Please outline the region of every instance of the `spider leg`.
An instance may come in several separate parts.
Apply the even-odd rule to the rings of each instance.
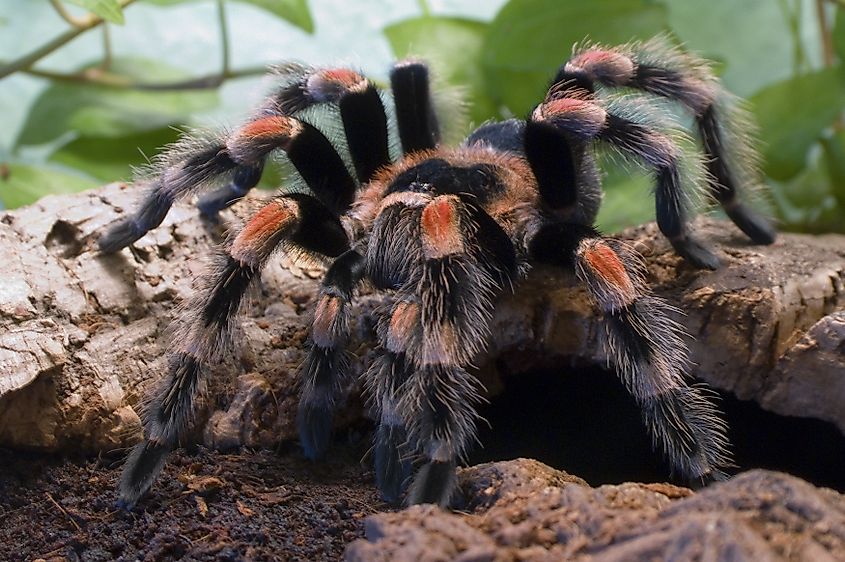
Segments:
[[[671,137],[658,131],[646,124],[610,112],[593,100],[567,97],[557,98],[553,97],[536,108],[531,117],[531,122],[538,122],[557,129],[580,142],[598,140],[606,142],[626,156],[633,157],[644,162],[654,170],[655,178],[656,219],[659,227],[678,253],[698,268],[716,269],[719,265],[719,260],[714,254],[688,232],[683,188],[685,184],[693,186],[697,183],[691,177],[684,181],[681,163],[682,151]],[[571,194],[565,201],[571,200]]]
[[[302,370],[302,391],[298,407],[297,424],[305,456],[313,460],[322,456],[328,448],[332,426],[332,419],[336,404],[341,397],[348,381],[348,360],[345,348],[348,340],[350,306],[354,290],[365,275],[364,257],[354,250],[349,250],[337,258],[332,264],[323,281],[316,307],[311,336],[311,345]]]
[[[166,454],[176,446],[181,435],[190,424],[197,399],[202,393],[208,366],[218,361],[221,355],[230,345],[235,320],[242,301],[249,288],[276,249],[281,246],[296,251],[336,256],[349,249],[348,238],[338,219],[316,199],[308,195],[292,194],[276,198],[261,209],[250,219],[225,251],[217,255],[212,268],[202,279],[201,288],[187,307],[173,341],[173,348],[168,357],[168,373],[146,402],[144,412],[145,439],[129,454],[119,485],[119,505],[130,509],[148,489],[163,465]]]
[[[440,142],[440,129],[430,90],[428,66],[418,61],[410,60],[397,63],[389,73],[396,111],[397,123],[403,150],[405,154],[434,148]]]
[[[399,265],[392,260],[414,264],[402,272],[409,277],[399,290],[399,297],[379,331],[382,346],[389,355],[390,371],[382,363],[375,372],[382,377],[393,376],[399,380],[369,383],[381,390],[375,392],[381,411],[382,423],[376,445],[379,472],[377,476],[386,497],[394,497],[404,469],[402,451],[398,442],[403,430],[407,432],[408,450],[419,455],[425,461],[410,485],[407,503],[432,503],[447,505],[454,491],[456,464],[474,437],[477,415],[474,406],[481,401],[480,384],[465,368],[486,343],[494,298],[516,272],[515,250],[503,230],[479,208],[455,195],[427,196],[407,194],[418,206],[409,210],[398,204],[388,208],[377,219],[371,244],[406,253],[397,258],[374,252],[369,267],[378,273]],[[416,245],[408,245],[408,233],[417,233]],[[396,362],[400,356],[405,368]]]
[[[662,37],[643,43],[636,43],[615,48],[592,46],[579,50],[558,72],[553,87],[573,88],[593,92],[598,84],[609,87],[630,87],[681,103],[694,115],[705,153],[706,166],[710,175],[708,185],[710,196],[718,202],[736,225],[756,243],[771,244],[777,235],[768,221],[755,213],[740,200],[738,193],[744,189],[755,189],[759,186],[758,156],[753,147],[753,128],[749,112],[721,85],[708,62],[671,45]]]
[[[294,118],[295,113],[320,104],[339,103],[353,158],[359,174],[371,174],[375,168],[388,162],[386,155],[387,135],[383,108],[375,88],[361,75],[346,69],[299,69],[295,73],[293,82],[282,87],[243,125],[231,135],[187,135],[157,158],[149,171],[149,190],[137,211],[110,229],[99,241],[101,252],[108,253],[119,251],[162,223],[173,203],[185,196],[208,187],[228,177],[228,183],[200,199],[198,206],[203,214],[213,218],[222,209],[237,201],[259,182],[269,152],[278,149],[284,150],[311,189],[331,208],[341,213],[351,203],[356,187],[343,162],[330,143],[315,127]],[[372,134],[369,146],[362,146],[363,139]]]
[[[725,478],[723,469],[731,464],[725,424],[716,408],[699,388],[687,384],[685,370],[689,364],[684,329],[670,317],[675,310],[666,302],[650,293],[643,279],[642,265],[632,251],[618,241],[602,238],[590,227],[560,223],[550,223],[541,228],[530,244],[530,251],[537,260],[574,269],[578,278],[586,287],[594,303],[604,313],[608,349],[623,383],[638,403],[654,446],[662,451],[674,469],[694,482]]]
[[[371,398],[373,406],[378,415],[379,421],[374,440],[374,463],[377,485],[385,502],[398,504],[404,493],[413,471],[405,423],[399,409],[400,389],[413,372],[404,355],[384,350],[382,354],[376,359],[366,373],[365,379],[368,393]]]

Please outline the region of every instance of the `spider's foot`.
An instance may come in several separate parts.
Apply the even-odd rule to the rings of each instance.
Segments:
[[[729,475],[720,470],[711,470],[702,476],[689,478],[689,488],[697,491],[707,487],[713,483],[725,481],[729,479]]]
[[[736,204],[724,210],[730,218],[754,243],[768,245],[773,243],[776,238],[776,232],[772,225],[763,217],[755,213],[743,204]]]
[[[457,484],[456,468],[454,462],[430,461],[419,470],[410,487],[407,501],[409,505],[429,503],[438,505],[442,507],[447,507],[456,488]]]
[[[133,509],[137,502],[150,488],[155,478],[162,469],[166,457],[171,448],[152,443],[147,440],[133,447],[125,463],[118,488],[119,497],[116,503],[117,507],[128,511]]]
[[[401,451],[407,439],[406,433],[402,427],[381,424],[377,431],[374,448],[376,481],[383,500],[394,505],[398,504],[404,492],[412,472],[412,463],[407,458],[403,458]]]
[[[99,250],[105,254],[115,253],[140,239],[147,231],[138,227],[135,220],[131,219],[127,219],[113,226],[103,235],[99,238],[98,243]]]
[[[712,251],[696,240],[688,235],[683,235],[669,240],[678,254],[695,267],[701,269],[717,270],[721,264],[720,260]]]
[[[332,426],[332,409],[324,404],[315,404],[302,400],[299,405],[297,417],[297,425],[304,456],[310,460],[317,460],[323,457],[328,450],[331,438]]]
[[[248,192],[250,188],[242,188],[233,182],[201,197],[200,197],[196,205],[203,217],[214,222],[219,221],[219,212],[227,208],[241,199]]]

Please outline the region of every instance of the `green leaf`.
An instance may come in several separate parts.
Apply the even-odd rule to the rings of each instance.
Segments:
[[[845,221],[845,131],[839,130],[829,137],[824,138],[821,142],[823,150],[824,158],[830,180],[831,192],[837,201],[842,213],[843,221]]]
[[[179,139],[179,132],[171,128],[161,128],[150,131],[117,138],[91,137],[83,137],[68,143],[51,155],[49,161],[82,171],[103,182],[130,180],[133,174],[132,168],[146,164],[149,158],[160,152],[164,146]]]
[[[749,96],[765,86],[792,76],[798,51],[795,47],[795,41],[799,38],[803,47],[819,43],[815,17],[802,18],[800,29],[796,30],[800,37],[796,37],[790,27],[783,10],[787,3],[774,0],[708,0],[706,4],[698,0],[664,0],[668,10],[669,22],[674,33],[683,40],[686,48],[707,58],[724,63],[724,71],[721,77],[729,89],[740,96]],[[790,6],[801,2],[789,2]]]
[[[430,63],[438,77],[442,78],[451,85],[468,88],[468,99],[471,103],[470,114],[475,123],[480,123],[496,115],[496,106],[488,94],[480,66],[483,44],[488,25],[483,22],[461,18],[422,16],[402,21],[387,27],[384,31],[396,57],[403,58],[410,56],[420,57]]]
[[[314,32],[314,24],[307,0],[236,0],[245,3],[252,4],[267,11],[305,31],[310,34]],[[196,0],[144,0],[148,3],[164,6],[173,5]]]
[[[574,44],[587,38],[607,44],[623,43],[635,39],[646,39],[667,29],[665,8],[649,0],[511,0],[502,9],[491,24],[485,43],[483,62],[486,81],[496,100],[507,106],[517,115],[525,115],[530,108],[541,100],[549,83],[559,66],[567,60]]]
[[[770,177],[780,180],[787,180],[797,175],[805,166],[808,149],[819,140],[824,130],[829,127],[845,108],[845,78],[840,68],[836,67],[806,74],[777,83],[762,90],[751,99],[761,130],[761,137],[764,143],[765,171]]]
[[[69,3],[82,7],[98,16],[108,22],[122,25],[125,21],[121,7],[117,0],[65,0]]]
[[[71,130],[79,136],[117,137],[154,130],[171,125],[182,125],[190,114],[210,109],[217,105],[217,93],[212,91],[184,91],[172,92],[132,90],[82,84],[56,83],[46,89],[33,104],[16,142],[16,146],[42,144],[53,140]],[[179,80],[186,77],[185,73],[164,67],[160,63],[132,60],[115,60],[113,72],[146,82]]]
[[[5,207],[9,209],[32,203],[46,195],[60,193],[70,193],[96,187],[97,183],[80,175],[46,167],[39,167],[23,164],[9,163],[7,172],[0,179],[0,199]]]
[[[654,198],[651,194],[653,190],[653,179],[652,175],[634,167],[625,165],[621,166],[610,158],[600,158],[599,162],[602,170],[607,171],[603,181],[604,195],[597,219],[596,224],[603,233],[614,233],[629,227],[655,220],[655,203]]]

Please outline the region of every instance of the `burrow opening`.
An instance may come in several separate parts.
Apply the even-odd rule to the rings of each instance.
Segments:
[[[671,478],[670,467],[659,452],[653,450],[636,404],[614,373],[597,367],[566,370],[538,370],[505,377],[503,390],[478,411],[490,423],[479,422],[479,442],[472,449],[467,460],[470,464],[521,457],[533,458],[583,478],[593,485],[616,483],[628,481],[657,482],[667,481],[688,485],[682,478]],[[782,416],[763,410],[755,402],[739,400],[728,393],[720,393],[719,405],[727,420],[737,468],[732,473],[753,468],[763,468],[787,472],[819,485],[845,492],[845,437],[833,424],[814,419]]]

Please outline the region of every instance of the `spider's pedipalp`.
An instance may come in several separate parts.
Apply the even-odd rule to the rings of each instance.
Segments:
[[[192,419],[197,399],[202,393],[208,367],[218,361],[225,350],[230,348],[235,319],[248,290],[277,248],[281,246],[295,246],[303,252],[319,253],[333,257],[348,249],[348,240],[338,220],[330,221],[328,211],[319,213],[320,203],[308,195],[292,194],[272,200],[255,214],[232,241],[228,249],[217,254],[211,268],[201,279],[199,290],[186,306],[173,339],[173,348],[168,357],[166,376],[150,395],[144,406],[145,440],[134,448],[126,462],[120,484],[120,504],[130,508],[149,487],[162,466],[167,452],[176,446],[181,435]]]
[[[397,123],[402,147],[405,154],[435,148],[440,140],[440,129],[430,90],[428,67],[422,62],[410,60],[397,63],[392,69],[390,77],[396,111]]]
[[[710,63],[673,45],[663,36],[648,41],[609,48],[598,45],[587,45],[576,49],[571,59],[561,67],[554,80],[555,88],[593,94],[598,86],[631,88],[682,103],[695,118],[705,154],[705,162],[709,173],[708,192],[722,207],[735,224],[756,243],[769,244],[775,240],[775,233],[768,221],[754,212],[741,201],[741,194],[758,191],[760,183],[759,157],[753,146],[754,128],[748,112],[736,98],[725,89],[716,77]]]
[[[394,353],[385,348],[381,355],[374,361],[366,373],[364,378],[371,406],[379,419],[373,446],[375,474],[378,488],[384,500],[392,504],[399,503],[409,482],[413,471],[412,452],[409,448],[408,436],[404,419],[399,408],[400,390],[411,374],[411,367],[402,353]]]
[[[328,448],[334,411],[349,381],[348,360],[346,349],[349,333],[349,310],[355,288],[365,276],[364,259],[357,251],[349,250],[337,258],[326,273],[317,302],[311,333],[311,344],[308,355],[302,368],[302,388],[297,417],[297,425],[305,456],[312,460],[321,457]]]
[[[485,212],[457,195],[438,195],[409,213],[388,207],[393,214],[376,221],[375,233],[381,220],[397,223],[414,222],[420,240],[412,251],[417,264],[408,270],[397,300],[379,326],[380,341],[388,356],[370,376],[369,386],[374,392],[385,428],[378,431],[376,451],[380,473],[376,478],[385,485],[384,496],[393,497],[404,470],[403,449],[397,441],[403,435],[407,435],[408,451],[420,455],[425,462],[410,486],[407,503],[435,503],[447,506],[455,487],[455,465],[475,436],[476,406],[481,400],[479,382],[464,369],[485,344],[495,296],[500,293],[517,268],[514,250],[505,233]],[[400,376],[401,383],[384,381],[386,371]]]

